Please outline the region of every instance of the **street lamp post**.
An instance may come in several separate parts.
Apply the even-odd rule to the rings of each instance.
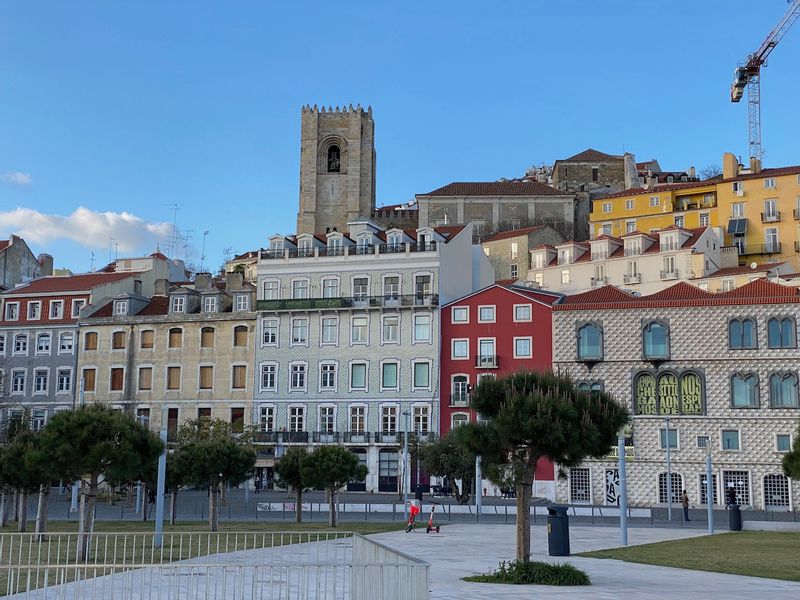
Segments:
[[[160,438],[164,445],[164,449],[158,460],[156,508],[154,544],[155,547],[161,547],[163,539],[164,515],[164,501],[166,470],[167,446],[167,430],[168,408],[163,406],[161,419]]]
[[[713,511],[714,499],[713,473],[712,470],[711,449],[710,440],[706,448],[706,492],[707,508],[708,534],[712,535],[714,532]]]
[[[666,416],[665,421],[666,426],[665,428],[667,472],[667,497],[668,519],[670,522],[672,519],[672,479],[671,462],[670,445],[671,447],[670,438],[670,418]]]
[[[626,547],[628,543],[627,526],[627,490],[626,467],[625,440],[624,434],[618,435],[618,454],[619,458],[618,467],[620,492],[619,499],[620,521],[620,544]]]
[[[408,487],[407,483],[408,479],[408,446],[409,416],[409,411],[407,409],[401,413],[405,417],[404,421],[403,450],[403,470],[402,485],[403,493],[404,515],[404,520],[408,520]]]
[[[73,483],[70,505],[70,512],[76,512],[78,509],[78,497],[80,490],[80,476],[79,480]],[[79,383],[79,393],[80,405],[82,408],[85,404],[85,394],[84,389],[85,385],[84,378],[81,376]],[[73,400],[73,411],[76,405]]]

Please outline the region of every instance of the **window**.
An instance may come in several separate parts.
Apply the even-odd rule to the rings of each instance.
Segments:
[[[414,406],[413,410],[414,424],[414,431],[420,435],[427,435],[429,430],[430,418],[430,406]]]
[[[510,276],[513,280],[518,278],[518,265],[514,263],[510,265]]]
[[[41,431],[45,425],[46,417],[46,411],[42,409],[35,409],[31,411],[31,429],[36,432]]]
[[[326,278],[322,280],[323,298],[335,298],[339,297],[339,280],[335,278]]]
[[[143,330],[140,335],[140,348],[145,349],[152,349],[154,346],[154,330]]]
[[[114,315],[123,316],[128,314],[128,300],[118,300],[114,302]]]
[[[788,478],[782,474],[768,474],[764,476],[763,485],[764,505],[766,510],[775,510],[788,511],[790,508],[790,488]]]
[[[215,329],[212,327],[202,327],[200,334],[200,348],[213,348],[215,341]]]
[[[580,327],[577,332],[578,342],[577,354],[579,360],[602,360],[603,356],[603,336],[602,329],[596,324],[589,323]]]
[[[745,206],[743,202],[738,202],[731,205],[732,209],[732,215],[731,213],[732,218],[744,218],[745,214]]]
[[[34,371],[34,394],[46,394],[48,390],[48,370],[43,370],[38,369]]]
[[[12,394],[21,394],[25,392],[26,384],[26,370],[12,370],[11,389]]]
[[[633,199],[629,199],[625,201],[625,209],[628,210],[632,210],[634,207],[634,201]]]
[[[534,281],[541,289],[543,286],[543,274],[541,273],[535,273],[534,276]]]
[[[59,319],[63,318],[64,314],[63,309],[64,302],[60,300],[58,301],[50,301],[50,319]]]
[[[37,335],[36,342],[36,354],[49,354],[51,347],[51,335],[48,333],[41,333]]]
[[[427,342],[431,341],[431,314],[416,314],[414,317],[414,342]]]
[[[244,426],[244,408],[240,407],[232,407],[230,410],[230,417],[231,429],[233,433],[239,433],[243,432]]]
[[[669,440],[669,445],[670,449],[678,449],[678,432],[676,428],[671,428],[668,430],[665,428],[660,428],[660,447],[662,450],[667,448],[667,440]]]
[[[729,345],[731,349],[753,349],[757,348],[756,324],[754,320],[749,318],[731,319],[728,326],[729,334]]]
[[[485,323],[486,322],[495,322],[495,306],[479,306],[479,322]]]
[[[248,344],[247,340],[248,338],[248,330],[247,326],[239,325],[234,328],[233,345],[236,347],[246,347]]]
[[[336,388],[336,364],[330,363],[324,363],[320,365],[320,389],[327,390],[331,390]]]
[[[167,368],[167,390],[180,390],[181,369],[179,366],[171,366]]]
[[[414,362],[413,367],[413,387],[416,389],[430,389],[430,362]]]
[[[398,363],[394,362],[386,362],[382,364],[381,379],[381,390],[390,389],[394,390],[398,389]]]
[[[602,211],[605,213],[611,213],[612,211],[612,203],[608,202],[602,204]]]
[[[334,317],[322,317],[322,344],[338,344],[338,319]]]
[[[209,390],[213,389],[213,373],[214,367],[209,365],[204,365],[199,367],[199,390]]]
[[[367,298],[368,294],[368,278],[364,277],[357,277],[353,279],[353,298],[357,300],[362,300]]]
[[[350,366],[350,390],[367,390],[367,380],[366,376],[367,372],[367,367],[366,363],[352,363]]]
[[[237,312],[241,312],[249,310],[249,298],[247,294],[235,294],[235,303],[234,310]]]
[[[95,332],[87,332],[84,336],[84,350],[97,350],[98,338],[98,334]]]
[[[682,490],[684,489],[681,475],[673,472],[668,479],[668,473],[660,473],[658,479],[659,503],[665,504],[669,502],[671,494],[671,502],[675,504],[679,503]]]
[[[126,345],[126,335],[124,331],[117,331],[112,334],[112,349],[125,349]]]
[[[397,299],[400,294],[400,276],[385,276],[383,282],[383,289],[384,297],[388,299]]]
[[[514,305],[514,322],[526,322],[531,321],[531,305]]]
[[[289,412],[289,432],[299,432],[304,430],[304,415],[305,409],[301,406],[291,406]]]
[[[203,311],[207,313],[213,313],[217,311],[217,298],[214,296],[208,296],[204,298],[203,305]]]
[[[570,497],[570,503],[590,503],[592,498],[590,472],[590,468],[570,468],[569,473]]]
[[[264,432],[271,432],[275,430],[275,409],[271,406],[262,406],[260,409],[260,418],[259,420],[260,430]]]
[[[791,434],[776,434],[776,451],[784,453],[791,451]]]
[[[341,162],[340,154],[340,150],[339,146],[334,144],[328,148],[327,157],[327,172],[334,172],[336,173],[340,172]]]
[[[798,377],[796,373],[790,372],[785,373],[774,373],[770,375],[769,384],[770,405],[773,407],[787,407],[796,408],[799,406],[798,401]]]
[[[83,390],[89,392],[94,392],[96,388],[96,369],[92,368],[84,368],[82,374],[83,386]]]
[[[124,368],[120,367],[112,367],[110,370],[110,391],[116,391],[120,392],[123,391],[124,385]]]
[[[183,332],[181,328],[171,328],[168,333],[168,348],[182,348],[182,336]]]
[[[699,504],[703,505],[707,505],[708,501],[708,494],[707,481],[705,473],[698,474],[700,494],[700,500]],[[713,473],[711,484],[711,495],[712,503],[713,505],[718,497],[717,475]]]
[[[277,365],[273,363],[261,364],[261,390],[268,391],[277,391],[277,380],[276,376],[277,370]]]
[[[699,218],[699,223],[700,227],[706,227],[710,225],[710,217],[709,213],[700,213]]]
[[[17,302],[11,303],[7,301],[6,306],[5,314],[6,313],[5,320],[19,320],[19,303]]]
[[[667,324],[656,321],[653,321],[646,324],[643,329],[643,357],[646,359],[668,359],[670,355],[669,336],[669,330]]]
[[[308,298],[309,287],[309,283],[307,279],[298,279],[292,281],[292,299],[304,299]]]
[[[649,203],[651,207],[655,207],[660,205],[660,200],[659,196],[651,196],[649,199]]]
[[[417,275],[415,278],[415,292],[418,300],[425,300],[432,294],[432,282],[431,275]]]
[[[775,178],[765,178],[764,181],[764,187],[768,189],[772,189],[776,188],[776,182]]]
[[[453,307],[451,310],[451,323],[469,323],[469,307]]]
[[[592,182],[598,182],[599,178],[599,167],[593,166],[591,169]]]
[[[72,318],[78,318],[80,312],[87,302],[84,300],[72,300],[72,309],[71,314]]]
[[[510,246],[511,258],[512,261],[516,261],[518,258],[518,243],[516,242],[512,242]]]
[[[468,359],[469,353],[469,339],[453,339],[451,343],[452,344],[451,357],[453,359]]]
[[[497,367],[497,359],[495,351],[495,339],[478,339],[478,357],[476,366],[480,368],[491,367]]]
[[[5,355],[6,349],[6,337],[5,333],[0,333],[0,356],[1,356]]]
[[[751,501],[750,497],[749,478],[749,471],[723,471],[723,485],[726,495],[731,488],[736,492],[736,502],[741,505],[750,505]]]
[[[232,368],[232,389],[245,389],[247,377],[246,376],[247,367],[244,365],[234,365]]]
[[[335,431],[335,408],[332,406],[323,406],[319,408],[319,430],[321,433],[330,434]]]
[[[469,421],[469,415],[462,413],[455,413],[451,415],[451,429],[454,429],[460,426],[467,424]]]
[[[71,391],[71,379],[72,373],[71,369],[59,369],[57,372],[57,393],[67,393]]]
[[[569,269],[563,269],[561,272],[561,284],[569,284],[570,282],[570,273]]]
[[[279,299],[279,281],[275,280],[265,280],[262,285],[262,298],[265,300],[272,300]]]
[[[397,429],[397,406],[383,406],[381,410],[381,429],[382,433],[396,433]]]
[[[701,435],[696,437],[696,443],[698,448],[707,448],[709,444],[709,436],[705,435]]]
[[[278,342],[278,319],[272,318],[262,320],[262,345],[269,346],[277,346]]]
[[[736,451],[740,450],[740,436],[738,430],[722,430],[721,435],[721,450]]]
[[[598,394],[604,391],[604,382],[595,380],[593,381],[579,381],[577,384],[577,389],[580,391],[592,394]]]
[[[737,373],[731,377],[732,408],[749,408],[758,407],[759,402],[758,393],[758,378],[756,374],[752,373]]]
[[[545,265],[545,257],[544,253],[540,252],[532,253],[531,252],[533,264],[533,268],[542,269]]]
[[[13,354],[27,354],[28,348],[28,338],[27,334],[16,334],[14,337],[14,343]]]
[[[674,217],[674,223],[675,227],[682,228],[685,226],[685,219],[683,215],[678,215]]]
[[[383,315],[382,336],[382,341],[385,343],[395,343],[399,342],[399,315]]]
[[[137,382],[137,389],[141,391],[148,391],[152,390],[152,367],[141,367],[138,369]]]
[[[302,345],[307,344],[308,324],[308,318],[294,318],[292,321],[292,344]]]
[[[303,363],[295,363],[291,365],[290,374],[290,389],[294,391],[305,390],[306,386],[306,365]]]
[[[795,320],[791,318],[770,318],[767,323],[768,337],[768,348],[796,348]]]
[[[27,316],[28,320],[36,320],[40,319],[41,315],[41,302],[38,301],[34,302],[32,301],[28,303],[28,314]]]
[[[514,337],[514,358],[530,358],[532,355],[532,337]]]
[[[365,433],[365,424],[366,408],[363,406],[350,406],[350,433]]]
[[[367,328],[368,324],[368,318],[365,316],[353,316],[351,322],[351,344],[364,344],[368,343],[368,332]]]
[[[171,299],[171,313],[183,313],[185,306],[185,298],[182,296],[176,296]]]

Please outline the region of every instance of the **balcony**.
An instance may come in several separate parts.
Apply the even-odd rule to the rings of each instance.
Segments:
[[[291,432],[283,431],[285,432],[280,432],[279,438],[279,442],[288,443],[299,443],[304,444],[308,443],[309,437],[308,432],[301,431]]]
[[[417,243],[399,243],[343,245],[316,247],[308,247],[296,249],[269,249],[261,250],[260,255],[262,260],[291,258],[326,257],[358,256],[362,255],[389,254],[412,252],[436,252],[439,242],[432,241]]]
[[[433,307],[438,306],[439,299],[437,294],[419,294],[397,295],[391,294],[384,296],[366,296],[346,297],[262,300],[256,301],[256,310],[261,311],[323,310],[338,309],[361,308],[424,307]]]
[[[459,408],[469,407],[469,392],[464,391],[457,392],[451,393],[449,406],[452,407],[461,407]]]
[[[795,220],[800,220],[800,208],[795,208],[793,211],[793,216]]]
[[[641,283],[641,274],[637,273],[638,274],[623,274],[623,280],[624,284],[637,284]]]
[[[348,431],[342,433],[342,439],[343,443],[348,444],[368,444],[370,441],[370,433],[361,431]]]
[[[606,285],[608,282],[608,278],[606,277],[602,277],[598,278],[592,277],[590,281],[591,287],[598,287]]]
[[[278,433],[274,431],[258,431],[254,433],[254,442],[256,443],[273,444],[277,442],[278,438]]]
[[[755,255],[763,255],[780,254],[782,251],[782,245],[779,241],[767,244],[743,245],[738,245],[740,256]]]
[[[477,355],[475,358],[475,364],[476,368],[499,368],[499,357],[496,355]]]
[[[761,212],[761,223],[770,223],[779,222],[781,219],[781,215],[780,211],[776,211],[772,212]]]
[[[312,439],[314,443],[338,443],[340,438],[339,432],[327,431],[318,431],[313,433]]]
[[[659,272],[661,280],[673,280],[679,278],[679,272],[676,270],[667,271],[663,270]]]
[[[375,443],[384,444],[401,444],[403,441],[403,432],[392,431],[387,431],[385,432],[374,432],[373,437]]]

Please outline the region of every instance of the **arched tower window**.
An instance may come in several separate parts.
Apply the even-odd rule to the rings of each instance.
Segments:
[[[341,155],[339,146],[334,144],[328,148],[327,159],[327,172],[340,172],[341,160]]]

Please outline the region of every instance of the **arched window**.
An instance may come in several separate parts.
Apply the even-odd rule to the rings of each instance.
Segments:
[[[731,378],[731,403],[733,408],[739,408],[758,407],[758,376],[754,373],[736,373]]]
[[[768,348],[796,348],[795,322],[793,318],[770,318],[767,323],[768,337]]]
[[[757,348],[757,343],[755,321],[750,318],[745,318],[741,319],[732,319],[729,323],[729,345],[731,349],[752,349]]]
[[[643,357],[647,359],[668,359],[670,354],[669,335],[669,331],[667,325],[658,321],[652,321],[645,325],[643,329]]]
[[[602,360],[603,356],[603,334],[601,329],[598,325],[591,323],[587,323],[578,329],[577,335],[578,339],[578,345],[577,352],[579,360]]]
[[[234,346],[242,347],[247,345],[248,330],[246,326],[241,325],[234,328]]]
[[[170,328],[168,335],[168,348],[178,348],[182,347],[182,333],[183,333],[181,328]]]
[[[73,346],[74,336],[72,332],[62,332],[59,337],[59,352],[67,352],[71,353],[73,350]]]
[[[451,406],[467,406],[469,402],[468,387],[468,379],[466,375],[455,375],[452,379]]]
[[[796,373],[790,372],[785,373],[774,373],[770,376],[769,385],[770,405],[773,407],[790,407],[794,408],[798,407],[798,377]]]
[[[671,493],[673,503],[678,503],[683,489],[683,484],[682,475],[675,473],[671,473],[671,486],[667,486],[670,479],[668,479],[668,473],[660,473],[658,477],[659,503],[666,504]]]
[[[214,345],[215,328],[211,327],[203,327],[201,330],[201,348],[212,348]]]
[[[41,333],[37,336],[36,351],[38,353],[49,353],[51,346],[51,337],[49,333]]]
[[[124,331],[117,331],[112,334],[112,349],[124,349],[126,346],[126,335]]]
[[[328,148],[327,157],[327,172],[340,172],[341,159],[341,155],[339,146],[334,144]]]

